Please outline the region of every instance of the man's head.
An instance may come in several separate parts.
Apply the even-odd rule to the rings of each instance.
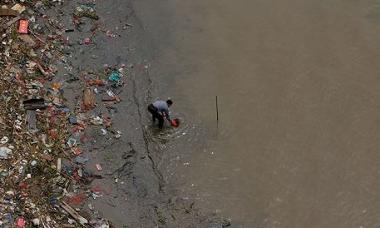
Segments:
[[[170,99],[169,98],[166,102],[169,107],[173,104],[173,101]]]

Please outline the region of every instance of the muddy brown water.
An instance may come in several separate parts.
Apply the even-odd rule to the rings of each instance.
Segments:
[[[177,130],[169,147],[168,181],[177,184],[177,189],[184,198],[195,200],[197,206],[230,218],[246,227],[274,227],[295,228],[316,227],[354,228],[380,227],[380,183],[380,127],[380,44],[379,1],[363,1],[342,0],[319,1],[311,0],[207,0],[194,0],[190,1],[168,0],[158,4],[148,0],[134,3],[149,31],[154,35],[153,41],[161,45],[152,66],[152,73],[157,75],[156,83],[161,87],[161,96],[171,96],[176,101],[173,112],[185,119],[182,128]],[[219,97],[220,122],[217,129],[215,113],[215,95]],[[152,13],[144,15],[148,8]]]

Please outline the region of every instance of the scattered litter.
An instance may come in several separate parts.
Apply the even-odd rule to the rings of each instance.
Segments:
[[[18,14],[18,12],[12,9],[8,9],[0,8],[0,16],[17,16]]]
[[[102,125],[103,123],[103,119],[101,117],[97,116],[93,118],[89,121],[93,124],[96,125]]]
[[[87,45],[90,44],[91,44],[91,39],[89,38],[85,38],[83,42],[83,43]]]
[[[100,164],[96,164],[96,168],[98,171],[102,171],[102,168]]]
[[[106,36],[113,38],[117,37],[118,36],[112,33],[112,32],[108,30],[107,32],[106,30]]]
[[[59,136],[58,134],[58,130],[56,129],[51,129],[49,130],[48,131],[48,135],[51,140],[57,140]]]
[[[111,102],[115,102],[117,103],[121,101],[119,97],[116,95],[115,94],[113,91],[109,90],[107,90],[107,93],[108,97],[104,98],[106,97],[102,98],[102,101],[108,102],[113,101]]]
[[[80,155],[82,152],[80,148],[79,147],[75,147],[71,149],[73,153],[73,154],[78,155]]]
[[[86,17],[91,19],[98,20],[99,18],[97,14],[96,13],[95,9],[95,5],[91,3],[86,3],[88,4],[82,3],[84,4],[80,4],[76,9],[75,15],[78,17]]]
[[[76,116],[69,116],[69,120],[70,124],[78,124],[78,121]]]
[[[83,193],[81,193],[76,195],[75,195],[68,198],[67,202],[72,205],[79,205],[83,204],[83,202],[87,199],[87,195]]]
[[[6,136],[2,137],[2,139],[0,141],[1,144],[6,144],[9,140],[10,139]]]
[[[44,109],[48,106],[45,103],[44,99],[40,99],[42,98],[38,99],[33,99],[25,100],[23,103],[24,108],[28,110],[35,110],[40,109]]]
[[[12,153],[12,149],[11,149],[7,147],[0,147],[0,159],[8,159],[9,155],[13,154]]]
[[[113,97],[117,96],[110,90],[107,90],[107,92],[108,96]]]
[[[69,138],[67,142],[67,144],[69,147],[73,147],[77,145],[77,140],[74,138]]]
[[[26,20],[20,20],[19,23],[19,28],[18,32],[21,34],[27,34],[28,32],[28,28],[29,22]]]
[[[20,228],[24,228],[25,224],[26,223],[24,218],[18,218],[17,221],[17,227]]]
[[[61,173],[62,167],[62,160],[63,159],[59,158],[57,160],[57,173]]]
[[[122,133],[122,132],[118,130],[117,132],[116,130],[115,138],[118,139],[121,137]]]
[[[0,159],[2,164],[0,168],[0,200],[1,204],[0,217],[0,227],[77,227],[82,226],[106,228],[110,226],[109,222],[98,217],[95,210],[89,217],[95,216],[91,222],[81,215],[81,208],[72,208],[69,204],[82,203],[91,198],[103,197],[101,192],[87,191],[85,185],[90,184],[93,179],[103,177],[87,170],[86,165],[90,160],[87,144],[96,142],[97,138],[92,134],[100,128],[102,135],[111,135],[105,140],[112,141],[121,137],[121,131],[115,131],[112,127],[112,118],[117,111],[116,103],[120,101],[118,95],[123,84],[123,72],[125,65],[102,68],[91,70],[75,66],[72,61],[75,49],[74,37],[87,37],[80,34],[86,23],[92,23],[89,37],[77,40],[82,44],[91,45],[97,40],[98,35],[112,37],[120,36],[103,27],[103,23],[86,19],[98,20],[95,0],[77,4],[65,15],[72,19],[73,27],[64,22],[65,12],[58,9],[52,10],[55,5],[63,4],[63,0],[44,1],[34,0],[5,0],[0,8],[1,45],[0,64],[2,96],[0,119],[2,130],[0,142]],[[99,55],[89,54],[88,58],[100,59]],[[96,101],[100,101],[105,98],[110,102],[103,102],[97,106]],[[97,170],[102,171],[101,164],[95,164]],[[74,33],[70,37],[68,33]]]
[[[95,96],[93,92],[90,88],[86,88],[84,91],[83,100],[83,104],[85,109],[90,109],[94,108],[95,104]]]
[[[11,9],[18,12],[19,14],[23,13],[26,9],[26,7],[19,4],[15,4]]]
[[[40,220],[38,218],[34,218],[32,221],[33,225],[35,226],[39,226],[40,224]]]
[[[114,71],[110,74],[109,79],[109,80],[113,82],[117,82],[120,81],[121,77],[120,73],[118,71]]]
[[[73,208],[69,206],[66,202],[62,201],[61,207],[67,212],[75,219],[81,224],[84,225],[84,224],[88,224],[88,220],[78,214]]]
[[[105,82],[103,80],[99,79],[92,79],[94,80],[89,80],[88,82],[89,86],[104,86],[105,84]]]

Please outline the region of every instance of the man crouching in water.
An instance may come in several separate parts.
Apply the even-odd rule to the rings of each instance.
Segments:
[[[153,124],[157,118],[159,122],[158,125],[161,130],[163,127],[164,122],[164,118],[166,118],[170,123],[171,121],[169,114],[169,108],[173,103],[174,102],[170,99],[169,98],[166,102],[162,100],[158,100],[148,106],[148,111],[152,114],[152,118]]]

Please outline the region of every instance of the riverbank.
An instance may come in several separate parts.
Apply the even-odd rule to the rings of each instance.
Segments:
[[[213,225],[218,227],[227,226],[229,222],[219,218],[204,214],[193,207],[193,202],[186,201],[172,194],[158,165],[161,161],[161,145],[157,144],[155,129],[146,126],[150,124],[150,119],[146,112],[147,105],[158,95],[154,93],[156,85],[152,84],[152,78],[157,77],[150,70],[150,61],[155,57],[154,53],[155,49],[150,42],[141,19],[135,11],[133,1],[114,1],[112,2],[97,2],[96,7],[100,23],[107,31],[103,35],[93,37],[94,47],[78,52],[72,63],[86,69],[90,69],[94,66],[115,65],[120,66],[125,64],[125,82],[122,92],[119,96],[122,102],[118,104],[115,111],[111,111],[114,125],[123,132],[118,142],[113,143],[97,131],[93,131],[91,135],[96,139],[85,146],[89,149],[89,158],[91,162],[86,165],[90,168],[94,166],[95,161],[99,161],[105,167],[102,171],[105,175],[104,179],[94,181],[92,186],[110,190],[100,198],[90,202],[102,217],[109,219],[117,227],[127,226],[134,227],[181,227],[185,225],[191,227],[208,226]],[[63,10],[73,9],[76,3],[72,1]],[[104,107],[98,107],[95,111],[105,113]],[[88,56],[95,56],[89,60]]]
[[[23,220],[28,228],[36,218],[45,227],[79,226],[104,227],[112,226],[119,227],[195,227],[203,226],[220,227],[229,225],[229,221],[206,215],[193,207],[193,203],[182,199],[172,194],[158,165],[161,161],[160,148],[155,139],[154,129],[147,127],[149,120],[144,107],[154,98],[150,62],[152,55],[144,26],[136,15],[132,2],[122,0],[109,2],[73,1],[50,3],[27,4],[27,9],[23,15],[30,23],[29,28],[30,42],[37,42],[27,48],[28,52],[17,52],[19,58],[32,58],[26,53],[35,52],[33,56],[44,64],[40,67],[32,67],[33,79],[28,78],[31,74],[23,64],[10,78],[20,78],[20,83],[31,83],[35,80],[39,81],[38,97],[43,100],[44,109],[37,108],[36,131],[24,133],[33,137],[29,138],[22,136],[19,140],[20,145],[10,157],[1,161],[2,170],[10,175],[4,177],[4,182],[9,182],[14,177],[10,171],[10,164],[19,165],[28,171],[21,171],[17,179],[22,185],[5,185],[4,192],[8,192],[11,196],[24,195],[25,199],[16,204],[17,210],[5,213],[3,224],[10,225]],[[24,153],[21,146],[30,140],[38,142],[34,150],[34,160],[29,160],[29,154]],[[51,184],[48,191],[37,191],[39,196],[37,210],[30,211],[29,207],[35,205],[32,190],[46,185],[46,181]],[[12,117],[17,119],[26,117],[27,110],[24,106],[20,111],[20,117]],[[40,163],[38,176],[35,168],[29,166],[29,164]],[[19,84],[9,84],[12,90],[18,91]],[[14,24],[10,29],[9,34],[14,33],[18,27]],[[20,124],[20,129],[27,129],[28,121]],[[15,99],[15,106],[26,99]],[[10,136],[9,146],[16,141]],[[77,208],[79,213],[67,212]],[[9,7],[17,3],[9,2]]]

